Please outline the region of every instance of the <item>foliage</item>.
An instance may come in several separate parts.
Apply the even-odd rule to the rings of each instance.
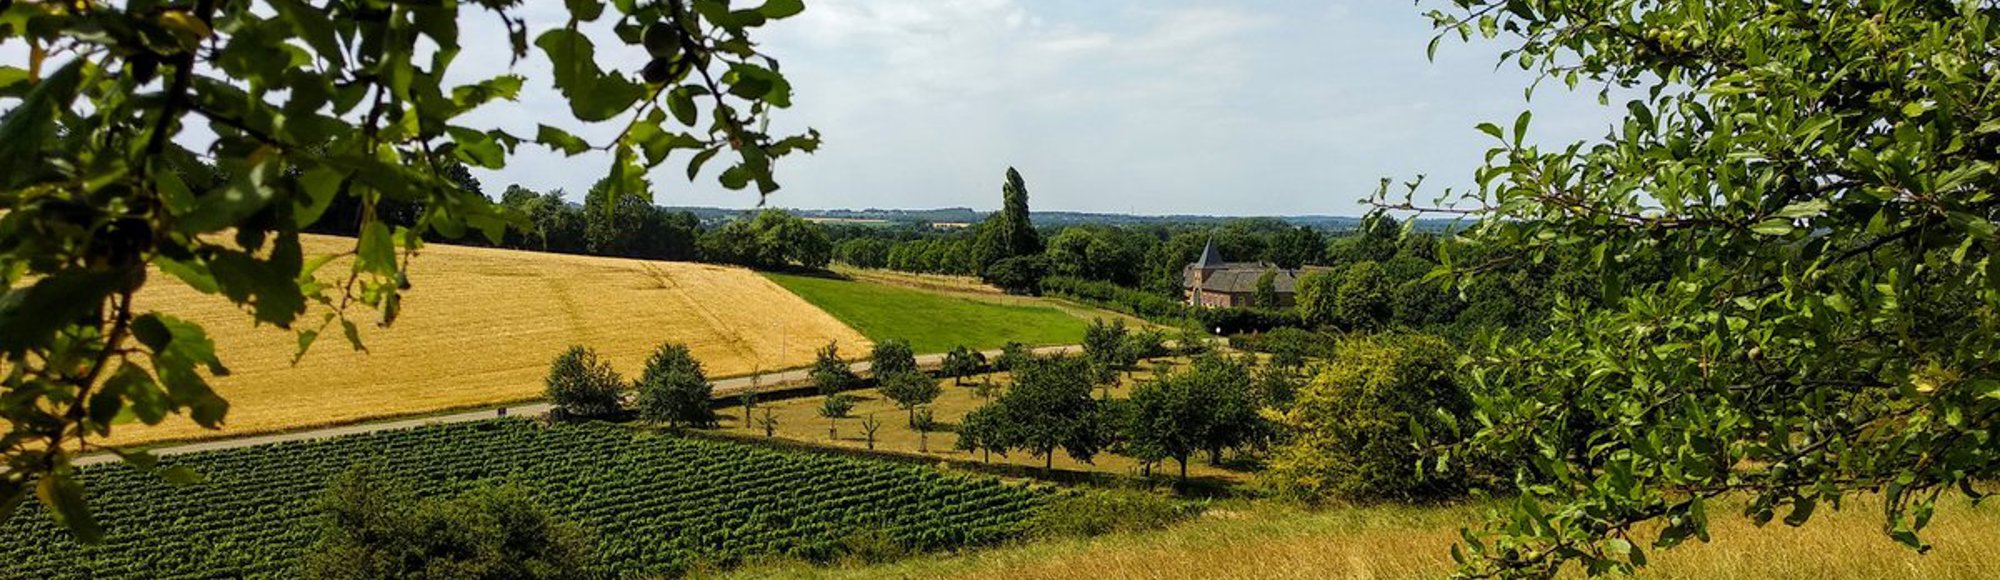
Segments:
[[[662,343],[648,359],[645,370],[636,385],[638,411],[641,417],[649,421],[666,423],[674,427],[714,427],[718,419],[711,406],[712,386],[707,379],[700,362],[694,358],[686,346],[678,343]],[[744,405],[747,420],[750,403],[747,399]]]
[[[1093,320],[1085,330],[1082,345],[1085,356],[1100,367],[1117,368],[1124,366],[1125,344],[1129,331],[1123,319],[1117,319],[1107,323],[1105,319],[1099,318]]]
[[[820,416],[831,419],[847,418],[858,401],[854,395],[846,393],[839,393],[824,398],[821,407],[817,410]]]
[[[1049,502],[1029,518],[1027,526],[1031,535],[1041,538],[1086,537],[1115,533],[1141,532],[1162,529],[1200,514],[1203,506],[1197,503],[1184,502],[1147,491],[1124,489],[1095,489],[1061,496]]]
[[[1189,308],[1180,301],[1151,292],[1133,289],[1106,282],[1052,276],[1042,281],[1043,292],[1110,309],[1157,322],[1178,320],[1188,315]]]
[[[299,560],[321,535],[321,520],[309,516],[330,481],[354,463],[371,463],[382,478],[399,482],[419,497],[451,497],[479,487],[479,481],[502,476],[555,518],[595,531],[594,562],[570,574],[583,577],[680,577],[697,565],[726,567],[752,559],[783,558],[823,561],[838,556],[841,539],[861,530],[881,529],[914,553],[992,544],[1022,535],[1028,514],[1052,497],[1046,490],[1004,484],[989,478],[950,475],[929,467],[666,436],[638,435],[623,426],[596,424],[543,426],[521,418],[372,432],[360,435],[170,456],[161,461],[207,474],[207,484],[182,488],[121,464],[83,467],[108,528],[131,532],[108,535],[103,546],[80,545],[58,529],[45,509],[31,504],[0,524],[0,555],[9,563],[6,574],[32,578],[65,578],[82,574],[99,578],[223,577],[286,578],[299,576]]]
[[[884,396],[895,402],[897,406],[904,409],[910,413],[909,422],[912,427],[915,423],[915,407],[930,404],[942,393],[942,388],[936,380],[921,372],[911,370],[896,372],[888,375],[878,376],[879,387]]]
[[[903,373],[915,373],[919,371],[913,352],[908,342],[900,339],[889,339],[875,343],[871,353],[871,372],[879,378]]]
[[[1045,276],[1045,264],[1040,257],[1031,255],[1005,258],[995,261],[985,269],[982,279],[988,283],[1010,294],[1031,295],[1039,295],[1042,291],[1042,282]]]
[[[1002,347],[1000,355],[994,359],[994,369],[1001,371],[1012,371],[1022,367],[1036,359],[1034,353],[1027,345],[1017,342],[1008,342]]]
[[[1977,497],[2000,470],[1989,441],[2000,417],[2000,400],[1993,397],[2000,287],[1994,138],[2000,120],[1990,86],[2000,13],[1991,3],[1907,1],[1796,4],[1738,0],[1671,5],[1605,0],[1542,3],[1465,0],[1432,15],[1443,33],[1509,37],[1507,58],[1547,79],[1623,88],[1628,114],[1599,144],[1542,148],[1525,142],[1531,117],[1523,112],[1508,130],[1491,123],[1479,127],[1497,143],[1461,211],[1481,214],[1470,239],[1528,261],[1565,254],[1586,256],[1569,267],[1600,301],[1556,303],[1546,338],[1498,345],[1472,362],[1479,407],[1491,423],[1467,429],[1474,447],[1533,458],[1519,464],[1521,478],[1539,482],[1463,547],[1467,572],[1545,574],[1569,560],[1592,572],[1628,571],[1646,560],[1627,532],[1663,522],[1654,548],[1707,536],[1706,503],[1723,492],[1752,498],[1746,517],[1804,525],[1820,506],[1866,490],[1884,493],[1887,535],[1917,548],[1937,501],[1952,489]],[[1480,269],[1449,255],[1439,257],[1477,285]]]
[[[983,443],[991,448],[1023,449],[1033,456],[1045,458],[1045,468],[1052,468],[1054,450],[1062,449],[1073,458],[1086,463],[1109,443],[1111,426],[1101,419],[1099,402],[1092,398],[1094,367],[1090,361],[1081,357],[1057,356],[1048,358],[1037,358],[1014,368],[1014,383],[998,398],[986,406],[996,409],[981,419],[992,421]]]
[[[1016,262],[1008,269],[1011,280],[995,279],[992,271],[997,264],[1005,260],[1035,256],[1043,251],[1043,245],[1030,220],[1028,192],[1022,177],[1014,168],[1008,167],[1002,189],[1003,197],[1002,209],[987,218],[979,227],[974,251],[977,258],[978,272],[996,286],[1009,290],[1030,288],[1034,285],[1020,285],[1029,269]],[[1041,269],[1037,262],[1032,278],[1039,279]]]
[[[1250,306],[1258,308],[1277,308],[1281,306],[1275,283],[1277,273],[1276,269],[1265,269],[1255,281]]]
[[[984,354],[961,345],[948,352],[942,363],[940,371],[943,375],[952,377],[955,385],[963,385],[963,378],[981,372],[988,363]]]
[[[1461,490],[1461,480],[1450,472],[1419,468],[1419,461],[1436,459],[1425,451],[1429,433],[1441,432],[1470,411],[1469,398],[1453,379],[1453,354],[1444,340],[1424,335],[1374,335],[1341,340],[1335,348],[1332,360],[1297,394],[1293,404],[1269,414],[1286,429],[1286,441],[1275,450],[1262,481],[1284,494],[1314,501],[1334,497],[1351,500],[1403,500],[1442,497]]]
[[[1202,356],[1186,371],[1161,377],[1136,387],[1130,397],[1131,405],[1122,427],[1127,444],[1150,455],[1173,459],[1179,464],[1181,480],[1186,481],[1188,459],[1196,452],[1206,450],[1211,453],[1211,462],[1218,461],[1222,449],[1249,443],[1251,435],[1266,431],[1258,425],[1262,420],[1254,407],[1250,389],[1251,377],[1246,366],[1228,358],[1212,354]]]
[[[811,269],[823,268],[832,258],[833,246],[823,226],[785,211],[776,209],[763,209],[749,219],[735,219],[705,233],[700,241],[701,255],[708,260],[759,268],[776,269],[795,266]]]
[[[25,500],[29,484],[83,538],[99,538],[68,456],[84,439],[105,437],[126,417],[154,425],[179,412],[207,429],[222,425],[229,405],[205,381],[228,371],[198,325],[138,308],[133,299],[155,273],[241,306],[253,321],[297,333],[300,354],[332,328],[360,349],[359,318],[393,325],[410,282],[405,269],[427,233],[454,239],[476,231],[492,244],[526,221],[478,192],[465,167],[497,169],[526,141],[571,155],[594,149],[610,152],[614,194],[646,195],[647,173],[681,150],[692,174],[725,150],[736,161],[718,176],[724,187],[773,192],[772,160],[819,145],[816,132],[780,138],[763,133],[773,110],[790,106],[790,86],[750,37],[752,30],[799,12],[800,4],[784,1],[732,12],[716,1],[616,3],[621,42],[637,46],[648,35],[653,59],[638,78],[600,68],[582,24],[604,16],[602,2],[568,2],[572,17],[565,26],[539,32],[533,43],[548,60],[570,116],[584,123],[626,118],[627,129],[598,145],[543,124],[531,138],[511,134],[467,114],[490,102],[514,99],[528,78],[510,74],[453,86],[467,75],[452,66],[467,48],[518,60],[530,57],[529,35],[518,3],[490,0],[475,3],[381,4],[177,0],[168,2],[8,2],[0,6],[0,44],[26,47],[26,67],[0,66],[0,99],[14,102],[0,119],[0,283],[0,350],[10,371],[0,401],[0,517]],[[303,256],[298,234],[336,204],[357,205],[354,250],[338,271],[324,271],[332,256]],[[461,38],[459,22],[491,12],[509,29],[504,37]],[[422,208],[403,225],[386,222],[378,208]]]
[[[983,453],[983,461],[990,462],[991,453],[998,452],[1004,457],[1010,448],[1007,444],[1009,426],[1005,424],[1004,410],[997,405],[987,404],[967,413],[961,420],[956,432],[955,449],[962,451]]]
[[[831,395],[860,386],[861,380],[848,363],[840,357],[837,343],[831,342],[816,351],[815,360],[809,371],[809,376],[822,395]]]
[[[1337,310],[1338,306],[1337,296],[1341,278],[1336,270],[1306,272],[1298,278],[1295,284],[1295,307],[1301,320],[1309,327],[1324,327],[1334,325],[1338,317]]]
[[[328,487],[318,509],[325,515],[319,539],[304,556],[301,577],[319,579],[438,578],[569,578],[591,567],[591,538],[586,530],[554,517],[517,486],[481,487],[449,499],[430,497],[418,501],[408,489],[375,475],[364,467],[342,473]]]
[[[1269,365],[1286,369],[1298,369],[1304,367],[1309,359],[1327,358],[1332,356],[1332,346],[1335,342],[1334,336],[1293,328],[1280,328],[1258,335],[1241,335],[1231,338],[1232,346],[1249,351],[1271,354]]]
[[[613,416],[620,412],[620,394],[625,382],[607,361],[601,360],[593,349],[581,346],[572,346],[553,361],[545,381],[547,395],[562,416],[576,418],[601,418]]]
[[[1331,322],[1343,330],[1364,331],[1378,329],[1389,321],[1390,309],[1388,291],[1388,282],[1377,262],[1364,260],[1352,264],[1342,271],[1332,299],[1331,312]]]

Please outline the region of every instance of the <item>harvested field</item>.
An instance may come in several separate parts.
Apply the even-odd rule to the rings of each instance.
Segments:
[[[570,344],[595,347],[629,378],[638,374],[649,351],[663,341],[685,342],[714,377],[808,364],[816,348],[837,340],[846,352],[865,353],[871,343],[839,321],[751,270],[696,263],[658,262],[430,244],[413,260],[401,318],[390,329],[363,326],[367,354],[352,351],[334,328],[296,367],[289,362],[297,344],[291,332],[252,326],[250,317],[219,296],[204,295],[161,276],[141,294],[141,310],[159,310],[204,324],[233,375],[214,380],[217,390],[232,403],[224,431],[206,431],[179,417],[158,426],[120,428],[115,443],[235,435],[535,399],[540,396],[547,363]],[[308,254],[330,254],[351,247],[351,239],[309,235],[305,241]],[[321,272],[343,271],[337,262]]]

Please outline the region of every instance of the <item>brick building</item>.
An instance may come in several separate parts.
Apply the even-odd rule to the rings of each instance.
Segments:
[[[1205,307],[1247,307],[1252,305],[1258,279],[1267,272],[1273,272],[1273,284],[1278,304],[1263,306],[1288,307],[1293,305],[1297,279],[1305,270],[1282,269],[1268,262],[1224,262],[1211,240],[1205,246],[1199,260],[1184,266],[1182,278],[1184,299],[1187,304]]]

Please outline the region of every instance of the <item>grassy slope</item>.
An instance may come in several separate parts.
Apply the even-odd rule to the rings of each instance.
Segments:
[[[220,297],[201,294],[167,276],[156,276],[139,297],[140,310],[158,310],[203,324],[233,374],[216,380],[215,387],[231,404],[224,431],[205,431],[178,417],[154,427],[120,427],[111,442],[125,444],[167,439],[232,436],[539,398],[549,361],[570,344],[591,346],[629,377],[639,374],[646,356],[663,340],[686,343],[714,377],[809,364],[815,349],[834,339],[853,352],[864,352],[869,343],[853,329],[749,270],[706,264],[631,260],[430,244],[410,262],[411,282],[399,320],[390,328],[378,328],[359,311],[367,354],[350,350],[337,327],[330,328],[300,363],[291,364],[297,343],[292,334],[266,326],[252,327],[250,317]],[[307,254],[326,254],[353,249],[351,238],[305,236]],[[323,278],[346,270],[345,261],[335,261],[320,271]],[[316,324],[321,312],[315,308],[301,319]]]
[[[917,353],[945,352],[958,345],[982,349],[998,348],[1011,340],[1032,345],[1072,344],[1080,341],[1087,321],[1049,305],[978,298],[968,295],[948,295],[885,284],[785,274],[767,273],[767,277],[876,341],[893,338],[909,341]]]
[[[980,578],[1109,580],[1127,578],[1436,578],[1450,573],[1449,549],[1460,527],[1476,521],[1477,507],[1424,508],[1395,506],[1309,510],[1280,504],[1232,502],[1221,505],[1202,518],[1164,531],[1044,541],[954,555],[920,557],[883,565],[823,568],[780,562],[738,571],[737,576],[767,578]],[[1731,510],[1713,509],[1713,543],[1691,542],[1676,549],[1649,551],[1650,563],[1642,577],[1678,579],[1739,578],[2000,578],[2000,561],[1990,557],[1990,547],[2000,540],[2000,506],[1968,507],[1964,501],[1946,501],[1925,537],[1937,546],[1929,555],[1919,555],[1882,535],[1879,503],[1861,499],[1841,511],[1823,510],[1811,523],[1796,529],[1777,524],[1758,529]]]

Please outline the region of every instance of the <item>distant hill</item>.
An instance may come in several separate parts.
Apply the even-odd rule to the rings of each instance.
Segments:
[[[1276,219],[1290,224],[1334,231],[1354,230],[1361,224],[1361,217],[1318,215],[1279,216],[1255,218],[1247,217],[1184,214],[1166,215],[1147,215],[1062,211],[1035,211],[1030,215],[1037,226],[1059,226],[1089,224],[1124,225],[1203,224],[1221,224],[1243,219]],[[981,221],[990,213],[963,207],[930,209],[785,209],[803,217],[828,220],[880,221],[894,223],[967,224]],[[749,210],[702,207],[668,207],[669,210],[692,212],[705,223],[730,219],[747,214]],[[1418,220],[1417,230],[1425,231],[1451,231],[1455,220],[1424,218]]]

